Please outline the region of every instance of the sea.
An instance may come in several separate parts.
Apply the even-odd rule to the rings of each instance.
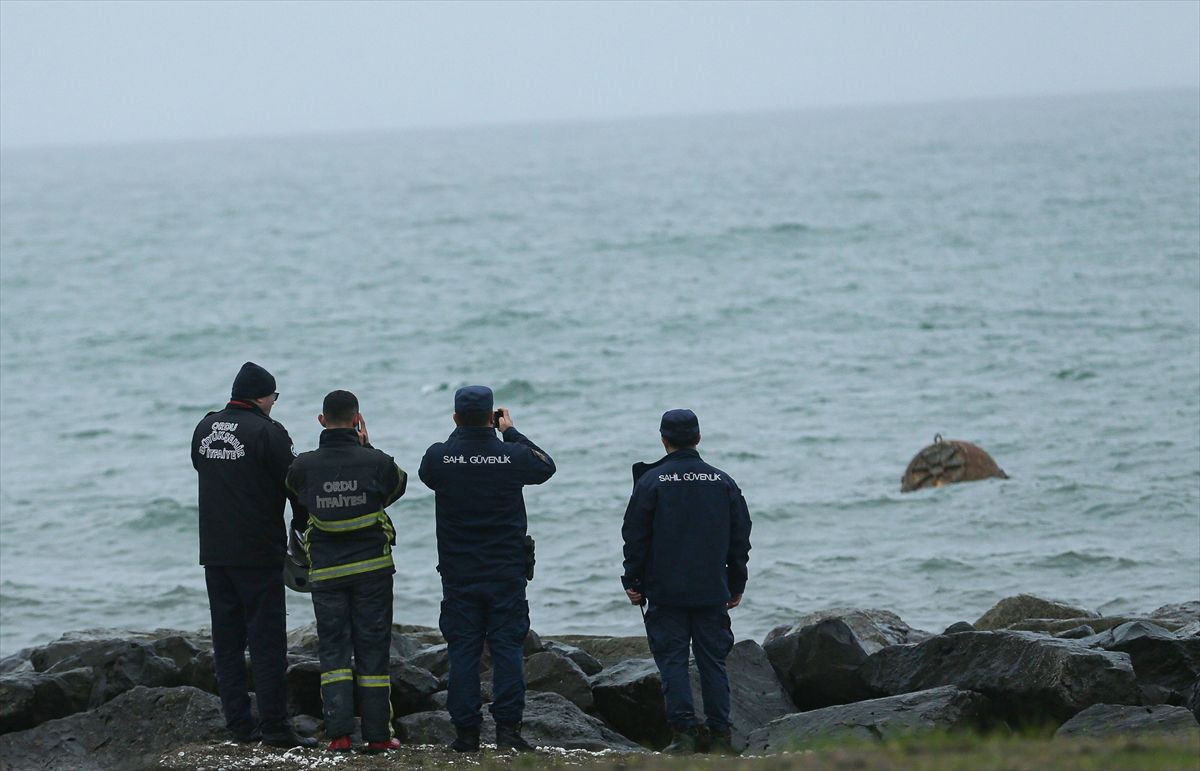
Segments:
[[[389,510],[396,527],[395,621],[436,626],[439,603],[433,496],[415,476],[424,449],[449,435],[455,388],[489,384],[518,427],[557,460],[557,475],[524,493],[539,560],[529,591],[532,625],[539,633],[638,634],[643,620],[621,591],[622,524],[634,462],[660,458],[659,416],[684,406],[700,416],[702,456],[740,483],[754,519],[748,588],[733,616],[736,636],[755,639],[802,614],[838,605],[888,609],[927,631],[976,618],[1002,597],[1026,592],[1118,615],[1200,598],[1200,94],[1196,89],[717,115],[160,143],[0,149],[0,655],[86,628],[199,630],[210,620],[197,541],[197,484],[188,449],[195,423],[225,403],[237,368],[250,359],[274,373],[281,395],[274,411],[301,451],[316,446],[323,394],[342,388],[358,394],[372,441],[411,474],[408,493]],[[1010,477],[900,494],[900,478],[910,458],[938,434],[984,447]],[[310,597],[288,593],[289,628],[312,622]]]

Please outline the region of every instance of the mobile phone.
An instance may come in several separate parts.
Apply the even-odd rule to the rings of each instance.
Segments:
[[[494,419],[493,425],[498,428],[500,421],[503,416],[502,410],[496,410],[493,415]]]

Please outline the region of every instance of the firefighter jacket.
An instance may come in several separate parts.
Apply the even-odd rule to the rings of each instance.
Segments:
[[[287,476],[287,487],[296,497],[306,517],[297,517],[297,524],[303,527],[303,541],[310,563],[309,580],[314,591],[349,583],[365,575],[383,571],[395,573],[390,550],[395,541],[394,527],[384,509],[402,496],[406,488],[407,476],[386,453],[359,443],[356,431],[350,427],[322,430],[318,449],[300,454],[292,464]]]
[[[275,567],[282,569],[286,540],[283,518],[285,500],[289,497],[284,482],[288,468],[295,457],[291,439],[283,426],[270,418],[252,403],[234,399],[222,410],[210,413],[196,426],[191,443],[191,460],[198,474],[198,494],[200,564],[208,566]]]

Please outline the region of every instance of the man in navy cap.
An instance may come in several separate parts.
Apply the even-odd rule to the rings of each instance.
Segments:
[[[741,489],[728,474],[704,462],[695,448],[701,440],[697,416],[690,410],[676,409],[663,414],[659,430],[666,455],[655,463],[633,465],[634,488],[623,522],[624,558],[623,585],[632,604],[648,603],[645,618],[648,642],[661,675],[666,710],[673,736],[665,752],[684,753],[697,751],[700,736],[695,717],[688,672],[690,643],[700,675],[703,703],[713,752],[733,753],[729,723],[730,691],[724,662],[734,643],[728,611],[740,604],[746,583],[751,521]]]
[[[285,602],[282,573],[286,539],[283,518],[285,501],[290,497],[283,482],[296,453],[285,427],[268,417],[278,397],[275,379],[266,369],[247,361],[234,380],[230,400],[223,410],[209,413],[195,428],[191,448],[192,464],[198,473],[200,562],[204,567],[210,607],[215,672],[227,727],[238,741],[261,741],[278,747],[316,746],[315,740],[296,736],[287,719]],[[244,655],[249,644],[260,723],[255,726],[251,714]]]
[[[457,427],[446,441],[430,445],[420,464],[419,479],[435,492],[438,557],[443,589],[440,628],[448,643],[449,675],[447,707],[457,735],[451,747],[462,752],[478,751],[481,725],[480,660],[485,640],[491,653],[493,669],[493,702],[490,709],[496,724],[496,743],[500,750],[532,751],[520,734],[525,698],[522,647],[529,628],[526,582],[532,574],[532,543],[527,547],[527,518],[522,493],[523,485],[545,483],[556,471],[553,460],[517,430],[506,407],[494,414],[492,390],[483,386],[466,386],[455,393],[453,418]],[[495,435],[498,428],[504,441]]]

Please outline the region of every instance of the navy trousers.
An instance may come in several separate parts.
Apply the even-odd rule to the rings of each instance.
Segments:
[[[530,625],[525,591],[527,581],[523,578],[502,581],[456,585],[443,582],[443,598],[439,626],[448,644],[449,672],[447,707],[452,721],[457,727],[474,728],[481,724],[480,662],[484,644],[488,644],[493,666],[493,701],[489,711],[497,723],[520,723],[525,703],[525,688],[522,650]]]
[[[689,643],[695,658],[700,677],[704,710],[708,727],[715,733],[727,733],[730,729],[730,690],[725,661],[734,644],[728,612],[724,605],[699,607],[664,606],[650,603],[645,618],[648,642],[660,673],[668,722],[676,729],[685,729],[696,725],[696,721],[689,676]]]
[[[362,716],[362,735],[365,742],[384,742],[392,737],[389,666],[392,621],[393,577],[390,572],[378,572],[333,589],[313,589],[312,598],[317,624],[325,734],[332,738],[350,735],[354,730],[355,692],[357,686],[359,711]],[[351,655],[355,665],[351,669]]]
[[[254,728],[248,695],[245,649],[249,645],[258,708],[263,734],[270,735],[288,731],[286,684],[286,612],[281,568],[205,566],[205,575],[210,607],[215,672],[227,727],[237,735],[248,735]]]

